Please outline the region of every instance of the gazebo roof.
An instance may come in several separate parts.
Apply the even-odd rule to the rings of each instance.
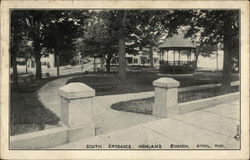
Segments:
[[[173,36],[165,41],[166,42],[162,42],[159,47],[161,49],[179,49],[177,48],[184,49],[192,49],[197,47],[192,43],[192,41],[190,39],[186,38],[184,38],[184,36],[179,35],[175,35]]]

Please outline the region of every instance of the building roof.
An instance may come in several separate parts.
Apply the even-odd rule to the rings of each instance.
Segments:
[[[177,48],[185,49],[189,49],[196,48],[196,46],[192,43],[191,39],[185,38],[183,37],[185,36],[178,34],[180,35],[174,35],[170,38],[166,40],[167,41],[161,43],[159,47],[161,49],[179,49]]]

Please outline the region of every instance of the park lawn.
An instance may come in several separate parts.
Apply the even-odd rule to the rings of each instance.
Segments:
[[[108,95],[120,94],[131,93],[135,93],[149,91],[153,91],[153,89],[152,82],[157,79],[162,77],[166,77],[166,75],[157,74],[157,72],[138,71],[140,72],[127,72],[127,77],[125,81],[121,82],[118,77],[118,73],[108,73],[90,74],[80,77],[73,78],[68,81],[67,83],[76,82],[80,82],[84,83],[88,85],[96,90],[96,94],[97,96]],[[204,75],[199,77],[194,75],[189,75],[185,76],[175,75],[167,76],[175,79],[179,81],[180,83],[180,87],[200,85],[207,84],[221,83],[221,73],[216,72],[216,73],[211,72],[207,73],[204,73]],[[233,76],[232,74],[232,81],[239,80],[238,75],[234,74]]]
[[[56,115],[46,108],[41,103],[38,99],[38,97],[37,92],[39,88],[48,82],[52,80],[54,80],[54,78],[49,78],[29,83],[23,83],[19,85],[21,87],[13,87],[13,85],[12,84],[11,95],[10,120],[11,125],[10,130],[11,135],[16,135],[45,129],[46,128],[50,128],[56,125],[58,125],[59,120],[60,120]]]
[[[39,101],[38,96],[38,90],[44,85],[51,81],[64,77],[79,76],[83,75],[83,73],[71,73],[71,74],[55,77],[51,77],[40,80],[34,80],[31,82],[27,83],[20,83],[17,87],[13,84],[11,84],[11,89],[10,93],[11,97],[10,106],[10,132],[11,136],[25,133],[32,132],[55,127],[59,125],[58,123],[60,120],[55,114],[48,109]]]
[[[56,115],[46,108],[41,103],[38,99],[37,91],[41,87],[47,83],[53,80],[63,77],[79,76],[79,77],[70,79],[67,83],[74,82],[81,82],[86,84],[90,86],[95,89],[98,96],[103,95],[108,95],[130,93],[142,92],[147,91],[153,91],[152,82],[157,79],[161,77],[165,77],[165,75],[160,75],[154,72],[142,71],[136,72],[130,70],[127,74],[127,78],[125,82],[121,82],[118,78],[118,73],[77,73],[73,73],[69,75],[64,76],[47,78],[39,81],[35,81],[31,83],[19,85],[22,87],[14,87],[12,84],[11,95],[11,103],[10,120],[11,126],[10,131],[11,135],[16,135],[24,133],[31,132],[44,129],[58,125],[59,119]],[[181,86],[188,86],[205,84],[214,83],[220,83],[221,79],[218,73],[206,73],[207,77],[203,77],[200,79],[192,75],[183,77],[179,76],[169,76],[179,81]],[[232,79],[234,80],[238,80],[238,76],[233,74]]]
[[[151,98],[146,98],[142,99],[134,100],[120,102],[113,104],[112,104],[111,108],[115,110],[129,112],[137,113],[146,114],[152,115],[152,109],[154,101],[154,97],[149,97]],[[217,88],[201,90],[189,92],[182,92],[178,94],[178,103],[181,103],[196,100],[212,97],[222,95],[229,93],[236,92],[240,89],[239,88],[238,86],[236,87],[231,87],[230,90],[225,91],[223,88]]]

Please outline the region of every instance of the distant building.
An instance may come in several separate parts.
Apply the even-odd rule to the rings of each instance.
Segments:
[[[153,67],[157,68],[161,66],[164,71],[164,68],[172,73],[173,68],[175,68],[174,72],[180,70],[180,72],[186,72],[186,69],[190,68],[189,72],[193,72],[195,69],[195,61],[196,59],[195,54],[195,50],[196,46],[191,42],[191,39],[184,38],[184,34],[179,34],[172,37],[168,39],[165,38],[160,40],[160,48],[154,48],[153,53]],[[222,70],[223,64],[223,51],[217,51],[218,54],[213,54],[209,57],[205,57],[201,55],[199,55],[197,63],[197,69],[202,70]],[[137,55],[125,54],[127,66],[150,66],[150,54],[149,49],[143,47],[143,51],[139,51]],[[114,65],[118,65],[118,56],[112,57],[111,64]]]
[[[146,48],[145,48],[141,51],[139,51],[137,55],[127,54],[125,55],[126,59],[126,64],[129,66],[149,66],[151,65],[150,60],[150,54],[148,49]],[[157,51],[153,51],[153,65],[154,67],[158,67],[159,65],[159,53]],[[119,58],[120,57],[116,56],[112,58],[111,63],[113,65],[118,65],[118,62]]]
[[[41,57],[41,65],[48,68],[54,68],[55,66],[55,58],[54,54],[48,53],[44,55]],[[35,59],[33,58],[29,60],[28,63],[28,67],[31,68],[35,68]]]
[[[177,34],[179,35],[174,35],[170,38],[161,43],[159,47],[161,52],[160,57],[160,72],[165,73],[190,73],[194,72],[197,66],[195,64],[195,58],[193,58],[195,54],[196,46],[192,43],[191,39],[185,38],[184,39],[184,35],[181,35]]]

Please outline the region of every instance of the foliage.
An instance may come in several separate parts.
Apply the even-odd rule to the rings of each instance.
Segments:
[[[84,35],[84,38],[82,42],[84,46],[83,48],[83,52],[85,55],[89,55],[93,57],[112,57],[112,55],[117,53],[117,37],[115,34],[111,24],[110,23],[111,20],[109,18],[109,12],[102,11],[100,12],[92,12],[92,18],[88,20],[88,26],[86,27],[86,31]]]
[[[10,14],[12,14],[11,23],[13,28],[12,33],[13,33],[12,37],[12,41],[15,42],[20,43],[20,39],[25,37],[28,40],[32,41],[33,51],[33,56],[35,57],[36,65],[36,78],[39,79],[41,78],[41,64],[40,59],[42,55],[47,52],[41,52],[43,48],[47,48],[50,51],[54,51],[54,53],[60,53],[66,57],[65,59],[72,56],[67,55],[72,54],[73,42],[81,32],[84,21],[87,17],[87,12],[83,10],[15,10]],[[14,52],[15,48],[13,42],[11,54],[15,56]]]
[[[44,46],[46,46],[49,51],[53,53],[58,54],[62,57],[69,62],[69,60],[73,57],[74,51],[74,43],[78,37],[80,37],[83,33],[83,27],[85,20],[86,17],[87,19],[87,12],[85,11],[70,11],[64,10],[62,11],[50,11],[49,16],[50,14],[50,23],[46,24],[45,29],[45,34],[44,32],[45,37]]]
[[[19,44],[17,50],[18,48],[17,57],[19,58],[23,58],[25,61],[26,63],[27,61],[28,60],[32,58],[33,50],[32,46],[28,44],[30,42],[28,41],[24,39],[25,40],[22,40]]]
[[[16,58],[16,55],[19,50],[19,47],[22,42],[24,39],[26,32],[25,34],[23,27],[24,29],[24,24],[25,22],[19,17],[23,16],[17,12],[12,12],[11,17],[11,35],[10,39],[11,45],[10,50],[12,54],[11,53],[11,58],[14,59]],[[11,62],[13,62],[12,60]]]
[[[82,53],[85,55],[89,55],[93,57],[112,57],[117,54],[118,50],[118,43],[119,35],[118,31],[119,27],[118,22],[119,18],[118,15],[119,15],[117,10],[103,10],[101,11],[92,11],[91,17],[88,21],[88,25],[86,26],[86,30],[84,35],[84,39],[78,41],[82,43]],[[128,36],[127,38],[126,49],[127,53],[132,54],[136,54],[138,50],[136,50],[136,46],[134,44],[133,46],[132,38]]]
[[[222,74],[223,84],[225,87],[229,87],[231,79],[231,71],[233,67],[239,65],[239,11],[237,10],[190,10],[188,15],[183,21],[182,26],[188,26],[186,34],[187,37],[197,38],[197,35],[199,35],[199,45],[203,47],[206,46],[216,46],[224,51],[223,70]],[[178,16],[178,12],[182,12],[178,10],[177,14]],[[236,65],[232,64],[235,63]]]
[[[11,24],[10,31],[11,29],[10,44],[11,48],[10,46],[11,65],[13,69],[13,80],[16,85],[18,83],[17,74],[17,61],[16,61],[18,49],[20,44],[23,40],[23,38],[26,34],[24,29],[25,23],[23,19],[21,18],[23,15],[17,12],[13,11],[11,15]]]
[[[162,33],[166,31],[167,24],[169,24],[168,19],[172,18],[168,15],[171,15],[169,11],[165,11],[161,10],[157,11],[147,10],[105,10],[93,12],[94,14],[92,19],[87,30],[87,35],[85,35],[85,52],[89,55],[100,56],[106,58],[106,60],[110,59],[118,53],[123,56],[119,61],[119,68],[124,68],[118,70],[124,72],[126,67],[123,62],[125,62],[125,53],[132,54],[138,54],[138,51],[145,47],[156,46],[159,39]],[[120,48],[125,45],[125,50]]]
[[[218,52],[218,47],[217,46],[203,45],[204,46],[198,45],[200,46],[197,46],[196,50],[198,54],[203,56],[208,57],[215,53],[217,50]]]
[[[198,47],[198,51],[205,55],[210,55],[215,49],[224,49],[224,70],[223,74],[228,76],[231,72],[227,69],[232,67],[232,62],[238,63],[239,59],[239,12],[235,10],[228,11],[224,10],[87,10],[25,10],[23,11],[17,11],[13,12],[12,21],[13,38],[15,38],[16,42],[12,41],[12,46],[19,42],[22,36],[27,36],[29,40],[33,41],[34,54],[38,68],[37,73],[41,72],[39,69],[39,62],[41,55],[41,49],[45,47],[52,52],[57,53],[68,59],[72,56],[74,51],[81,52],[82,56],[104,57],[107,63],[110,63],[110,59],[117,54],[119,55],[119,73],[126,71],[125,53],[134,54],[138,54],[138,51],[145,47],[151,48],[152,46],[156,46],[160,38],[164,35],[168,38],[177,33],[179,29],[184,28],[186,37],[191,37],[196,43]],[[15,47],[11,47],[14,54]]]

